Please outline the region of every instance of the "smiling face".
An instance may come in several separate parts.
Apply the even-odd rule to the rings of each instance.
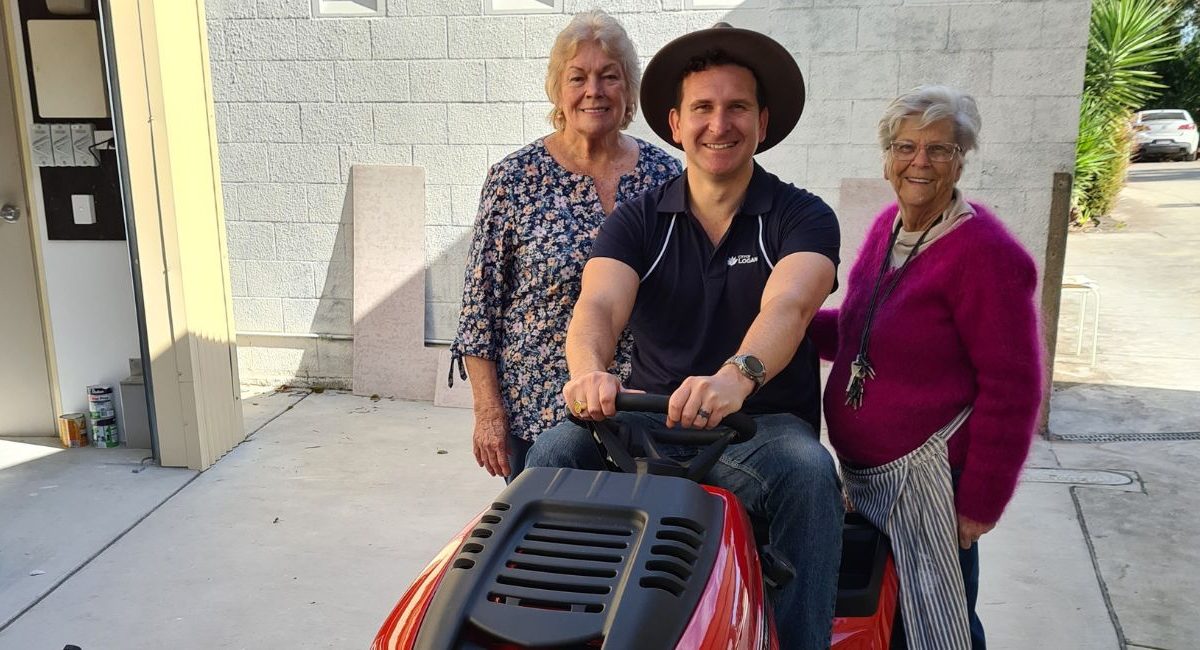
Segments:
[[[892,142],[911,142],[917,146],[915,158],[905,161],[899,160],[889,148],[885,161],[885,178],[891,183],[903,212],[907,215],[923,215],[927,217],[941,212],[949,206],[956,185],[962,173],[962,155],[957,154],[948,162],[935,162],[930,160],[924,146],[935,143],[956,143],[954,122],[949,119],[938,120],[920,129],[918,118],[910,117],[902,121]]]
[[[560,96],[557,106],[562,110],[565,126],[564,130],[588,138],[602,137],[620,130],[628,106],[625,75],[619,62],[611,57],[595,41],[587,41],[580,44],[574,57],[567,61],[562,74]]]
[[[715,178],[731,177],[752,167],[753,154],[766,135],[768,111],[758,105],[756,98],[756,81],[752,71],[737,65],[720,65],[687,75],[682,82],[679,107],[672,109],[669,118],[673,140],[684,148],[689,173],[697,171]]]

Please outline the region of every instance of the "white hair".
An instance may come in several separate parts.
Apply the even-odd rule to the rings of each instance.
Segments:
[[[905,119],[919,117],[918,127],[923,128],[939,120],[948,119],[953,121],[956,141],[964,153],[977,148],[978,137],[981,126],[981,119],[975,99],[970,95],[952,87],[937,85],[922,85],[893,100],[885,110],[878,124],[878,137],[881,148],[887,151]]]

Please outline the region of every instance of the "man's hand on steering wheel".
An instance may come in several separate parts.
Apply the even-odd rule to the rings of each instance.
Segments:
[[[745,400],[755,389],[754,381],[745,376],[732,365],[725,365],[712,376],[689,376],[670,397],[666,423],[668,427],[681,426],[685,428],[711,429],[719,425],[724,416],[740,411]]]
[[[566,383],[563,389],[563,395],[567,410],[578,419],[600,421],[615,415],[617,411],[615,401],[618,392],[642,392],[629,390],[622,387],[618,378],[613,374],[602,371],[591,371],[573,378]]]

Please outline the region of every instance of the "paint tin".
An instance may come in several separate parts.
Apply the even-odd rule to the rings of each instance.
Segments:
[[[106,418],[92,418],[90,431],[92,445],[98,448],[114,448],[119,446],[119,440],[117,423],[115,417],[110,417]]]
[[[68,413],[60,416],[58,420],[58,432],[63,446],[69,448],[86,446],[88,442],[88,431],[85,413]]]
[[[92,385],[87,387],[89,412],[92,419],[103,419],[116,417],[113,392],[112,386],[107,385]]]

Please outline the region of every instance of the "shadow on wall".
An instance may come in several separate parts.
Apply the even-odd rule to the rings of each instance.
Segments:
[[[329,257],[324,266],[316,265],[314,288],[321,287],[310,298],[285,298],[281,332],[239,332],[237,339],[240,376],[242,386],[268,386],[291,385],[347,389],[351,387],[352,368],[353,248],[353,222],[352,184],[348,181],[341,189],[341,212]]]
[[[332,248],[333,253],[317,279],[320,290],[313,299],[288,299],[284,311],[283,332],[240,332],[237,339],[242,386],[274,386],[286,385],[349,390],[353,388],[354,335],[354,182],[352,177],[341,189],[341,216]],[[471,238],[471,229],[467,228],[449,242],[426,242],[423,251],[396,250],[396,256],[419,254],[426,260],[424,286],[415,286],[421,280],[417,277],[408,278],[393,294],[424,294],[424,305],[413,305],[412,317],[422,321],[426,345],[437,347],[448,345],[454,335],[460,307],[464,269]],[[431,257],[430,250],[442,250]]]

